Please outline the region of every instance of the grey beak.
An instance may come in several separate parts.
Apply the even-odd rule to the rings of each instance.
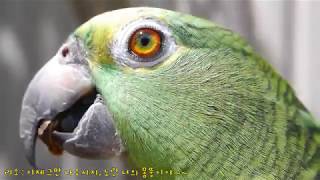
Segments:
[[[79,48],[75,40],[72,39],[65,43],[58,52],[34,77],[28,86],[23,99],[20,117],[20,137],[23,142],[27,158],[31,165],[35,167],[35,145],[37,133],[37,129],[41,120],[52,120],[60,113],[71,107],[77,100],[87,93],[90,92],[93,88],[87,64],[83,58],[84,56],[79,56],[79,51],[73,51],[74,49]]]
[[[34,76],[27,89],[24,96],[20,118],[20,137],[23,142],[27,159],[32,166],[36,168],[35,157],[35,144],[38,136],[47,146],[49,150],[54,154],[61,154],[64,150],[74,155],[85,158],[94,159],[109,158],[116,155],[120,155],[124,150],[113,121],[112,116],[109,112],[101,96],[97,94],[91,79],[88,63],[84,49],[78,41],[72,36],[62,47],[54,57]]]
[[[102,99],[101,95],[98,94],[94,102],[88,109],[79,122],[77,126],[72,133],[63,133],[54,131],[53,135],[56,140],[61,143],[63,149],[72,154],[83,158],[92,159],[105,159],[109,158],[113,156],[120,155],[124,150],[121,140],[117,132],[112,118],[110,113],[108,112],[103,99]]]

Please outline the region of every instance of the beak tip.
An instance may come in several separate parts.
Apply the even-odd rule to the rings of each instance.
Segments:
[[[35,158],[35,154],[33,150],[33,152],[27,150],[26,155],[26,157],[28,161],[32,167],[36,168]]]
[[[36,168],[35,157],[35,138],[32,137],[32,136],[28,136],[30,137],[21,138],[23,142],[24,148],[25,156],[27,160],[32,167]]]
[[[35,155],[36,131],[35,132],[36,127],[36,123],[34,123],[34,120],[36,116],[36,113],[32,110],[34,109],[26,108],[22,108],[22,110],[20,118],[20,138],[24,147],[24,150],[26,158],[32,167],[36,167],[35,159]]]

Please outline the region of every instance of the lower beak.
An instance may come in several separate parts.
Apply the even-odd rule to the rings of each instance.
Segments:
[[[92,82],[88,65],[84,53],[80,50],[83,49],[75,39],[70,39],[58,52],[34,77],[28,86],[24,96],[20,118],[20,137],[23,142],[27,158],[30,164],[35,168],[35,147],[37,136],[47,145],[50,152],[57,155],[61,154],[65,150],[72,154],[89,159],[108,158],[121,152],[121,143],[114,126],[112,118],[105,105],[101,96],[97,95],[97,92]]]

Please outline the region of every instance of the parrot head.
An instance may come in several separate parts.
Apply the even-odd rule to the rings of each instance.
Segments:
[[[201,155],[209,151],[215,152],[235,142],[233,132],[251,133],[251,131],[241,132],[241,119],[249,119],[252,114],[265,111],[263,106],[254,102],[262,101],[263,93],[256,90],[259,85],[256,74],[260,71],[254,69],[255,62],[239,60],[253,54],[251,47],[236,34],[211,22],[188,15],[162,9],[141,7],[124,9],[107,12],[92,18],[74,31],[54,56],[34,77],[30,83],[24,96],[20,120],[20,136],[24,144],[27,158],[31,164],[35,166],[35,142],[38,137],[45,143],[53,154],[61,154],[64,150],[81,157],[98,159],[110,157],[126,151],[135,164],[162,167],[176,167],[182,169],[192,163],[201,163]],[[243,141],[247,141],[251,136],[242,135]],[[252,126],[257,125],[262,122],[256,121]],[[254,98],[258,101],[247,101]]]

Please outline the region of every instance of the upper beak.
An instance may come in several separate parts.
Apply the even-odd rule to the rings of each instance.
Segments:
[[[44,129],[38,129],[41,125],[41,123],[48,120],[51,121],[57,118],[58,114],[63,112],[75,104],[80,98],[93,91],[94,89],[89,72],[88,64],[84,58],[86,56],[78,49],[81,49],[80,45],[76,42],[75,38],[70,38],[62,47],[58,52],[34,77],[28,87],[24,95],[20,117],[20,137],[24,144],[27,158],[31,165],[35,166],[35,146],[36,136],[40,134],[38,132],[46,130]],[[50,149],[51,137],[44,137],[44,141],[52,152],[59,153],[60,149]],[[67,117],[59,117],[63,119]]]

